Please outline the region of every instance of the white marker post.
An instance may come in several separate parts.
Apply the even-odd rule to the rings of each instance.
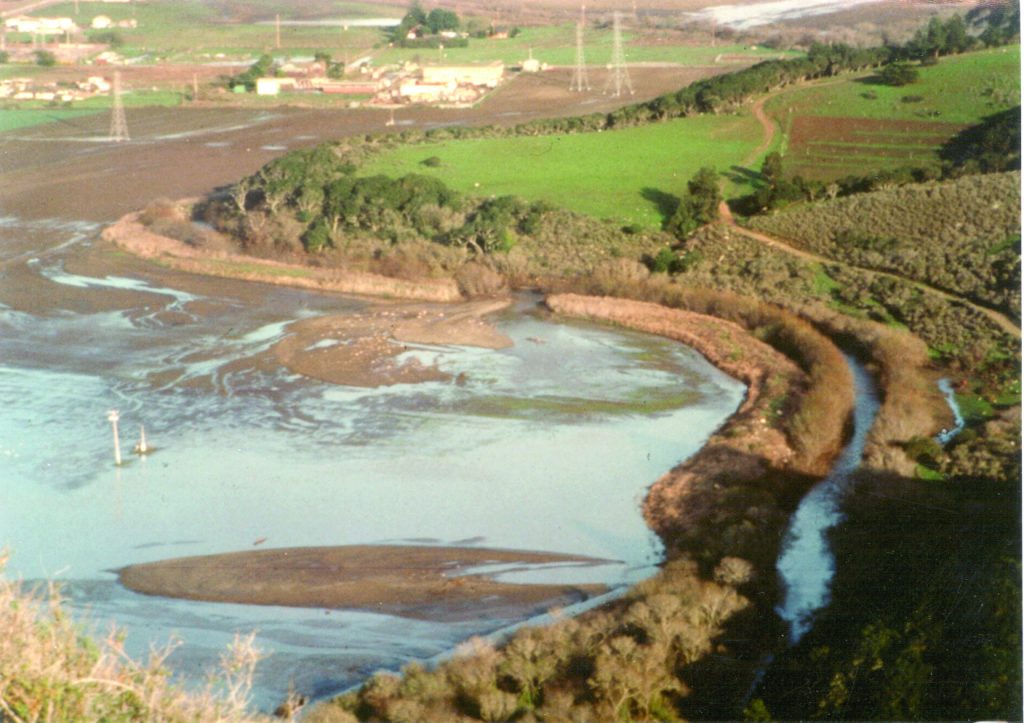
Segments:
[[[119,440],[118,425],[119,418],[120,418],[118,410],[109,410],[107,416],[108,421],[110,421],[112,425],[114,444],[115,464],[120,466],[122,463]]]
[[[142,455],[148,454],[149,450],[146,440],[144,426],[140,423],[140,439],[136,446],[135,450],[137,454]]]

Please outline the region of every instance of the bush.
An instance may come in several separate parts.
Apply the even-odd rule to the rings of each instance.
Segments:
[[[421,162],[423,166],[435,168],[442,166],[442,160],[436,156],[432,156],[425,159]]]
[[[894,62],[885,66],[879,75],[880,82],[887,85],[899,87],[911,84],[916,83],[919,78],[919,72],[907,64],[902,62]]]
[[[51,67],[57,65],[57,58],[53,52],[45,50],[34,50],[35,61],[37,65],[45,67]]]

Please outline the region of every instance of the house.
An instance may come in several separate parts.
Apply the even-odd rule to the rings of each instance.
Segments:
[[[6,31],[27,33],[35,35],[56,35],[78,31],[78,27],[70,17],[35,17],[22,16],[5,19],[5,27]]]
[[[108,29],[113,26],[113,21],[109,16],[103,15],[98,15],[93,18],[90,25],[91,29],[101,30]]]
[[[276,95],[285,89],[295,89],[297,85],[297,79],[285,77],[280,78],[272,77],[261,77],[256,80],[256,90],[257,94],[263,96]]]
[[[486,65],[440,66],[424,66],[422,70],[422,79],[424,84],[433,84],[453,82],[457,84],[462,84],[495,88],[503,78],[504,70],[504,63],[496,62]]]
[[[405,80],[399,86],[399,97],[403,100],[415,103],[425,103],[436,102],[447,99],[457,86],[454,82],[421,82],[414,80]]]

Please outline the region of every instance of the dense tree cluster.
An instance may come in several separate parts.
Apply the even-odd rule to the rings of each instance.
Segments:
[[[948,167],[947,175],[959,175],[969,173],[990,173],[1021,168],[1021,110],[1019,106],[987,117],[982,123],[965,130],[945,144],[939,155]]]
[[[712,168],[703,167],[688,181],[686,189],[675,211],[666,221],[665,228],[677,238],[682,239],[686,238],[699,228],[718,219],[719,213],[719,205],[722,200],[717,173]]]
[[[679,677],[682,670],[710,651],[725,622],[751,604],[735,589],[750,580],[750,564],[739,558],[724,558],[716,568],[712,580],[702,579],[697,566],[684,558],[671,563],[654,579],[641,584],[625,599],[609,609],[577,619],[566,619],[543,628],[524,628],[498,650],[481,640],[470,641],[454,658],[431,671],[412,663],[401,675],[378,674],[359,690],[331,703],[365,720],[413,721],[434,720],[680,720],[676,707],[689,690]],[[329,707],[314,713],[312,720],[335,720]]]
[[[435,47],[442,43],[450,47],[467,46],[465,38],[442,38],[438,35],[445,31],[458,31],[462,23],[456,12],[444,8],[436,7],[427,12],[418,1],[413,3],[399,24],[391,33],[391,39],[393,43],[402,47]]]

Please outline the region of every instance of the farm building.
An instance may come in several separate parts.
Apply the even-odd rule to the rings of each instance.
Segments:
[[[435,102],[447,99],[457,86],[454,82],[432,83],[407,80],[401,83],[399,87],[399,97],[404,100],[416,103],[426,103]]]
[[[282,90],[287,89],[292,90],[296,88],[297,82],[296,78],[280,77],[261,77],[256,80],[256,90],[257,94],[262,96],[275,95],[279,94]]]
[[[68,17],[33,17],[21,16],[5,19],[5,27],[7,31],[27,33],[38,35],[50,35],[77,32],[78,28],[74,21]]]
[[[424,85],[455,83],[493,88],[499,84],[504,74],[504,64],[499,62],[486,65],[439,66],[424,66],[422,70],[422,80]]]
[[[335,81],[323,79],[312,79],[313,85],[326,94],[357,95],[371,95],[377,92],[378,88],[376,82],[353,82]]]

